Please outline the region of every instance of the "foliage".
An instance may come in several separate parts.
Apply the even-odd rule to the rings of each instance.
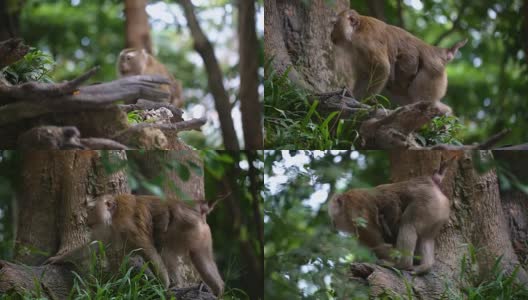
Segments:
[[[500,268],[502,257],[497,257],[492,265],[486,278],[482,278],[481,272],[478,272],[478,258],[481,254],[485,255],[484,250],[478,249],[472,245],[468,245],[468,252],[464,254],[461,260],[461,269],[460,282],[466,283],[464,287],[460,290],[454,290],[447,286],[445,295],[447,299],[467,299],[471,300],[482,299],[528,299],[528,287],[525,285],[520,285],[517,281],[516,277],[519,269],[519,265],[511,274],[504,273],[506,272]]]
[[[30,48],[29,52],[19,61],[11,65],[4,68],[0,74],[3,75],[6,80],[13,85],[21,84],[25,82],[34,81],[49,83],[53,82],[50,76],[51,73],[55,64],[51,56],[35,48]]]
[[[366,182],[374,184],[383,182],[387,175],[387,160],[385,151],[370,151],[367,155],[353,151],[334,151],[328,152],[312,151],[266,151],[264,161],[265,186],[264,190],[265,222],[265,295],[271,299],[368,299],[368,294],[366,290],[349,282],[347,274],[347,264],[354,261],[374,261],[374,257],[369,251],[358,244],[357,240],[351,237],[343,237],[332,231],[329,225],[325,203],[335,192],[343,190],[350,186],[369,186]]]
[[[353,141],[357,134],[347,122],[340,120],[338,111],[332,112],[325,116],[317,112],[318,101],[309,102],[309,96],[307,92],[294,86],[288,78],[288,71],[280,75],[271,70],[268,63],[267,71],[270,72],[264,83],[265,88],[264,109],[265,149],[330,149],[339,148],[343,149],[352,148]]]
[[[74,281],[72,289],[69,294],[68,299],[77,300],[100,299],[114,299],[118,300],[123,299],[176,299],[175,297],[167,294],[162,284],[152,273],[147,264],[140,267],[134,264],[132,257],[136,251],[130,253],[124,257],[117,272],[113,273],[104,272],[105,268],[105,248],[100,241],[95,251],[91,251],[91,259],[86,272],[81,274],[74,272]],[[0,299],[42,299],[47,294],[42,289],[43,285],[35,278],[35,291],[14,292],[10,294],[0,297]],[[240,290],[227,287],[223,299],[246,299],[245,294]]]
[[[139,113],[139,111],[135,110],[127,113],[127,119],[129,124],[137,124],[142,122],[143,120],[143,119]]]
[[[434,118],[431,122],[420,129],[416,137],[420,145],[424,146],[428,146],[438,144],[447,144],[462,145],[459,139],[463,127],[455,116],[449,116],[445,115],[438,117]]]

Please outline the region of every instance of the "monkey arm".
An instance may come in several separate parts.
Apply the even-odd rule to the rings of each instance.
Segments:
[[[359,240],[373,251],[379,259],[384,260],[391,260],[390,252],[392,248],[392,246],[386,243],[383,237],[381,230],[373,224],[369,224],[367,228],[362,228],[364,229],[359,230]]]
[[[59,255],[53,256],[49,258],[43,263],[44,265],[49,264],[58,264],[67,262],[71,262],[75,263],[87,260],[90,256],[91,253],[99,253],[99,250],[102,248],[100,242],[94,240],[92,243],[86,244],[80,246],[65,252]]]

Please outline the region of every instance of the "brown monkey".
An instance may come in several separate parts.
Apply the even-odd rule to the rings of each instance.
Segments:
[[[152,196],[124,195],[104,195],[97,198],[94,206],[89,209],[87,222],[92,230],[93,239],[110,241],[120,249],[125,248],[127,253],[140,247],[145,260],[152,262],[157,273],[167,288],[170,280],[174,279],[177,272],[177,257],[183,255],[189,255],[193,264],[204,281],[217,296],[223,292],[224,283],[218,271],[213,255],[211,232],[205,217],[211,210],[208,206],[200,202],[193,206],[174,199],[163,201],[158,197]],[[48,259],[49,264],[63,261],[70,257],[68,253]]]
[[[371,189],[352,189],[342,194],[335,195],[329,202],[329,214],[333,224],[338,230],[358,235],[359,241],[374,251],[378,258],[384,261],[391,261],[391,249],[394,244],[403,256],[395,263],[398,268],[411,271],[416,274],[422,274],[428,272],[434,264],[434,242],[443,225],[448,222],[450,211],[450,201],[439,188],[449,164],[460,154],[456,154],[448,160],[441,163],[440,168],[434,172],[432,176],[417,177],[406,181],[389,184],[383,184]],[[413,259],[416,254],[421,260],[419,265],[413,267]],[[360,217],[367,222],[366,226],[358,226],[357,221]]]
[[[109,195],[104,195],[88,203],[87,225],[91,228],[91,239],[109,243],[121,252],[128,253],[137,249],[141,249],[141,254],[145,260],[151,262],[157,275],[158,275],[165,287],[169,287],[169,276],[160,254],[155,246],[154,235],[154,230],[162,232],[167,230],[170,219],[170,215],[165,205],[156,197],[157,201],[151,201],[150,196],[138,197],[131,195],[121,195],[117,196]],[[59,263],[79,256],[86,257],[88,247],[82,246],[69,252],[49,258],[45,263]]]
[[[402,29],[385,23],[374,18],[360,15],[354,10],[345,10],[339,14],[331,35],[332,42],[336,45],[337,60],[339,64],[351,69],[351,76],[347,83],[355,97],[360,99],[380,93],[385,87],[396,104],[403,105],[423,101],[439,102],[445,95],[447,87],[447,76],[445,70],[445,65],[454,58],[459,48],[465,45],[467,39],[456,43],[451,47],[446,49],[429,45]],[[450,113],[451,109],[446,104],[438,103],[444,113]]]
[[[183,107],[183,102],[182,87],[181,82],[177,80],[172,76],[164,65],[157,60],[144,49],[129,48],[121,51],[119,55],[117,66],[117,72],[119,77],[123,77],[135,75],[161,75],[170,79],[171,83],[168,87],[164,85],[164,89],[171,94],[171,103],[178,107]]]

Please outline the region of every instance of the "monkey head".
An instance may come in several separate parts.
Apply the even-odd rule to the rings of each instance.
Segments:
[[[333,44],[337,45],[342,42],[347,41],[351,41],[353,35],[358,29],[360,25],[360,15],[354,10],[345,10],[338,15],[336,23],[334,25],[331,35],[331,39]]]
[[[119,55],[118,70],[119,74],[122,76],[136,75],[143,74],[147,65],[148,56],[149,56],[145,49],[135,49],[126,49],[122,51]]]
[[[371,203],[363,201],[369,196],[366,195],[367,191],[360,189],[355,189],[342,194],[337,194],[332,197],[329,203],[329,208],[328,210],[332,223],[337,230],[350,233],[356,233],[359,228],[366,225],[361,222],[360,220],[370,223],[370,213]]]
[[[94,199],[94,200],[88,203],[88,211],[87,224],[90,228],[94,228],[98,225],[106,226],[110,226],[112,223],[112,218],[117,206],[117,203],[112,195],[104,195]]]

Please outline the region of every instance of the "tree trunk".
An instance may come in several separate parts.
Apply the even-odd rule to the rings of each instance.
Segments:
[[[17,198],[20,209],[16,243],[15,261],[35,267],[20,266],[0,260],[0,293],[14,290],[19,291],[24,289],[35,290],[34,278],[39,278],[39,283],[46,296],[53,299],[61,299],[66,298],[74,283],[70,265],[53,265],[39,266],[47,257],[67,251],[87,242],[89,238],[86,222],[86,200],[106,193],[117,194],[130,192],[125,171],[118,171],[109,175],[105,167],[106,163],[98,151],[28,151],[22,153],[17,190]],[[180,188],[193,196],[204,198],[203,175],[190,177],[186,183],[181,182]],[[179,286],[188,286],[198,281],[188,268],[182,268]],[[195,153],[159,152],[169,158],[183,162],[197,157]],[[126,160],[129,153],[124,151],[112,151],[106,156],[108,160]],[[106,253],[111,257],[118,254]]]
[[[25,1],[16,1],[0,0],[0,41],[2,41],[19,36],[19,19],[20,13]]]
[[[386,22],[385,9],[385,1],[383,0],[368,0],[367,3],[369,10],[371,16]]]
[[[265,2],[265,33],[264,37],[266,58],[273,58],[272,67],[279,73],[283,73],[290,67],[289,78],[298,85],[318,93],[330,91],[344,85],[339,83],[334,71],[335,67],[333,51],[330,35],[332,28],[332,20],[341,11],[349,7],[349,1],[341,0],[336,0],[334,5],[327,4],[326,0],[315,0],[308,2],[300,0],[271,0]]]
[[[239,150],[239,145],[231,113],[231,106],[227,92],[223,84],[223,75],[215,55],[214,49],[212,45],[201,28],[196,17],[193,4],[190,0],[180,0],[179,2],[183,8],[187,23],[194,41],[194,47],[202,58],[204,62],[208,78],[208,84],[215,101],[215,107],[218,112],[225,150]]]
[[[152,53],[152,43],[150,35],[150,28],[146,11],[147,0],[125,0],[125,30],[126,48],[133,48],[146,49],[147,53]]]
[[[245,149],[250,150],[263,149],[262,122],[262,108],[259,100],[258,87],[258,59],[255,54],[258,41],[256,32],[255,11],[255,0],[239,1],[239,21],[238,25],[240,62],[239,61],[240,73],[240,98],[243,128],[245,145]]]
[[[493,153],[499,164],[505,164],[508,170],[515,178],[509,178],[511,186],[501,186],[501,192],[502,206],[507,219],[507,224],[509,224],[510,235],[515,253],[518,257],[520,261],[528,262],[528,244],[525,242],[528,241],[528,195],[513,184],[519,179],[522,180],[528,177],[528,151],[494,151]]]
[[[520,268],[517,277],[520,282],[527,283],[528,279],[526,271],[520,267],[520,263],[513,249],[505,214],[502,209],[497,176],[493,169],[479,175],[473,164],[474,158],[472,154],[478,156],[485,161],[493,160],[491,152],[486,151],[468,152],[450,167],[441,187],[442,191],[451,201],[451,215],[449,223],[443,228],[435,243],[435,264],[431,273],[421,276],[412,278],[412,292],[415,297],[422,299],[438,299],[444,293],[446,282],[450,280],[454,285],[453,290],[461,289],[468,279],[461,276],[462,268],[461,262],[463,257],[469,256],[467,245],[473,245],[477,251],[477,271],[480,278],[489,280],[490,271],[496,259],[502,255],[499,266],[508,274],[512,274],[516,266]],[[419,176],[432,174],[434,169],[438,167],[441,157],[448,158],[449,154],[445,151],[390,151],[391,171],[391,181],[396,182]],[[382,293],[384,289],[389,289],[399,293],[407,294],[405,283],[390,270],[379,267],[366,268],[360,264],[352,264],[352,270],[353,274],[365,279],[372,288],[372,294],[377,295]],[[410,279],[405,271],[405,278]]]

